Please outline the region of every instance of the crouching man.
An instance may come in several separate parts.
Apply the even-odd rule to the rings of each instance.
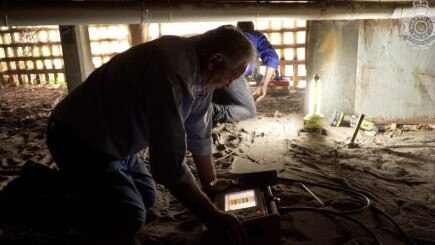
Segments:
[[[56,106],[50,117],[47,133],[47,145],[68,186],[67,191],[72,203],[77,202],[85,211],[81,214],[88,228],[133,235],[145,222],[147,209],[155,202],[156,192],[154,182],[137,153],[148,146],[150,157],[150,167],[154,179],[162,184],[212,232],[220,234],[232,243],[245,243],[246,237],[243,226],[236,217],[218,210],[199,187],[185,162],[186,150],[192,151],[202,188],[207,191],[218,191],[227,188],[232,182],[224,179],[216,179],[212,158],[211,125],[211,96],[214,89],[228,87],[232,81],[241,76],[249,65],[256,60],[256,51],[249,40],[234,26],[223,26],[200,35],[189,37],[166,36],[134,47],[116,56],[95,71],[77,88]]]

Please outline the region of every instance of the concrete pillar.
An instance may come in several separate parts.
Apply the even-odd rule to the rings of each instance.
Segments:
[[[435,123],[435,44],[425,49],[417,49],[405,41],[402,31],[402,22],[398,20],[362,20],[360,24],[358,58],[355,97],[355,108],[358,113],[364,113],[368,119],[376,123],[422,124]]]
[[[86,79],[89,74],[94,70],[91,53],[89,37],[87,26],[83,25],[77,26],[59,26],[65,69],[65,74],[66,80],[68,87],[68,91],[71,92]]]

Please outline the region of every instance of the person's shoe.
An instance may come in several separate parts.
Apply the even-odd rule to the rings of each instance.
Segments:
[[[50,199],[52,195],[57,187],[56,180],[57,171],[50,169],[49,167],[42,164],[31,161],[27,161],[23,166],[21,174],[7,185],[4,188],[0,195],[0,219],[2,223],[15,224],[32,225],[39,224],[43,225],[53,218],[55,216],[50,211],[53,204]]]

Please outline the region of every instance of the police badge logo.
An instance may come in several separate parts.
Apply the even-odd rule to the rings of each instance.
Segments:
[[[426,16],[425,15],[429,9],[429,5],[427,0],[413,0],[413,9],[416,16],[410,19],[402,20],[402,34],[405,41],[413,47],[419,49],[426,49],[430,47],[435,41],[435,34],[433,30],[433,26],[434,20]]]

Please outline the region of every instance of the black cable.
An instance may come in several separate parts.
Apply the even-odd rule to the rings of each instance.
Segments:
[[[408,241],[409,242],[413,245],[417,245],[417,244],[402,228],[392,217],[385,212],[380,209],[377,207],[373,205],[370,207],[373,207],[374,210],[381,213],[382,214],[386,217],[387,217],[389,221],[391,221],[400,232]]]
[[[284,212],[282,213],[296,212],[307,211],[316,212],[324,214],[330,214],[338,216],[342,218],[353,222],[357,224],[367,232],[377,244],[381,244],[380,242],[374,233],[365,225],[361,222],[356,219],[339,212],[331,210],[325,209],[314,208],[306,207],[287,207],[283,206],[278,208],[279,213]]]
[[[352,221],[356,223],[362,227],[366,231],[379,243],[378,239],[376,237],[364,224],[357,220],[353,218],[346,215],[347,214],[354,214],[363,211],[372,207],[376,211],[384,215],[388,220],[392,222],[399,231],[402,236],[405,237],[408,242],[413,245],[416,245],[415,241],[411,238],[391,216],[386,213],[375,206],[371,204],[370,199],[365,195],[357,191],[337,186],[325,184],[321,184],[304,181],[300,180],[278,177],[278,182],[291,183],[299,183],[312,186],[315,186],[336,191],[349,193],[353,195],[359,196],[365,203],[362,207],[352,210],[341,210],[337,211],[335,210],[318,208],[302,207],[279,207],[278,209],[288,212],[297,211],[310,211],[322,213],[327,213],[336,215]]]
[[[290,179],[286,178],[278,177],[278,181],[284,182],[295,183],[302,183],[307,185],[321,187],[323,188],[337,191],[350,193],[354,195],[358,196],[365,201],[365,204],[360,208],[352,210],[346,210],[336,211],[338,212],[347,214],[351,214],[360,212],[369,208],[371,204],[371,202],[369,198],[363,194],[359,192],[341,187],[330,185],[313,183],[305,181]]]
[[[284,209],[282,210],[298,209],[294,211],[299,211],[302,209],[310,210],[314,212],[323,212],[337,215],[346,219],[352,220],[357,223],[367,231],[371,233],[372,236],[376,237],[366,226],[360,222],[355,219],[345,215],[346,214],[351,214],[355,213],[360,212],[371,207],[376,211],[377,211],[384,215],[388,220],[392,222],[399,231],[402,236],[405,237],[408,242],[413,245],[416,245],[415,241],[411,238],[393,218],[389,215],[380,209],[373,205],[371,205],[370,199],[365,195],[359,192],[349,189],[341,187],[330,185],[324,184],[320,184],[299,180],[291,179],[280,177],[278,177],[278,181],[290,183],[302,183],[308,185],[320,187],[333,190],[350,193],[354,195],[358,196],[364,200],[365,200],[365,205],[358,209],[353,210],[337,211],[332,210],[328,209],[310,208],[297,208],[285,207],[279,208],[279,210]],[[375,241],[379,242],[377,239],[377,237]]]

